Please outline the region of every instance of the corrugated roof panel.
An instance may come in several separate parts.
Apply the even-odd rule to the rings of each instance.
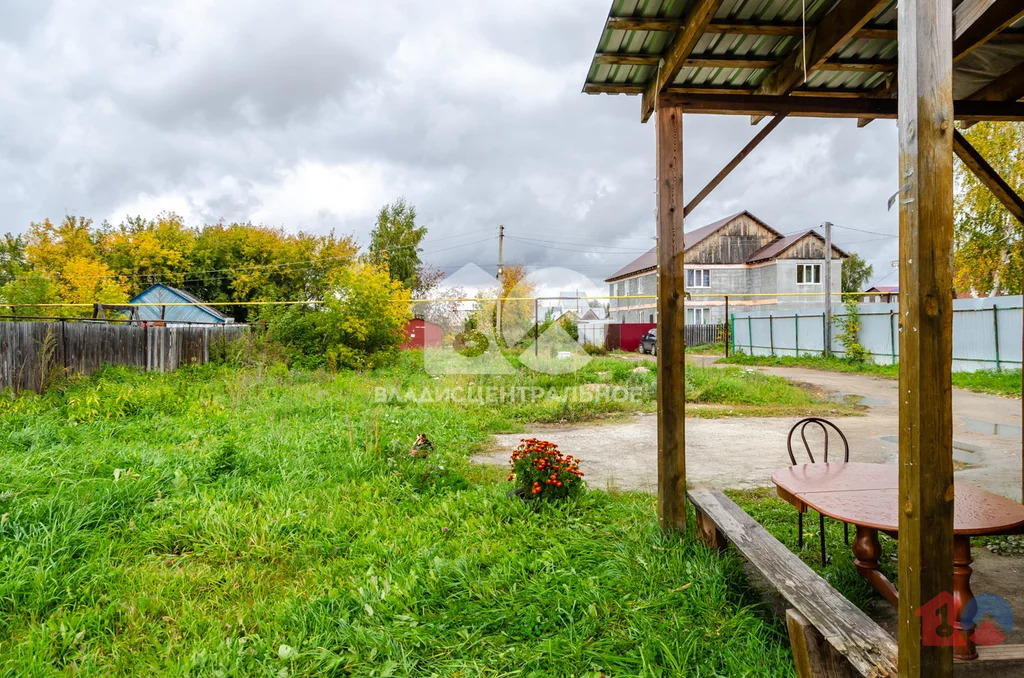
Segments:
[[[799,0],[724,0],[715,15],[715,22],[739,22],[753,24],[788,24],[799,28],[805,23],[809,33],[835,5],[839,0],[807,0],[806,6]],[[786,58],[801,42],[799,34],[786,36],[707,32],[699,38],[691,57]],[[981,47],[956,66],[954,88],[957,97],[966,96],[1012,67],[1018,54],[1024,60],[1024,46],[997,41]],[[754,88],[772,72],[766,68],[752,68],[716,67],[683,67],[673,85],[691,87]],[[663,31],[605,30],[600,35],[598,52],[661,55],[674,37],[674,33]],[[889,71],[823,71],[810,72],[803,88],[869,92],[892,75]],[[610,17],[677,19],[685,15],[696,0],[613,0]],[[591,64],[587,84],[628,86],[633,94],[657,73],[657,66]],[[854,38],[839,49],[833,58],[852,61],[896,61],[898,48],[895,40],[876,38]],[[895,30],[897,18],[897,0],[890,0],[867,24],[868,28]],[[1024,18],[1012,25],[1014,29],[1024,31]]]

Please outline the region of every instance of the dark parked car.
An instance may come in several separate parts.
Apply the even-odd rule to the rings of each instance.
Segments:
[[[656,343],[657,333],[657,329],[655,328],[648,331],[641,340],[638,348],[639,352],[657,355],[657,348]]]

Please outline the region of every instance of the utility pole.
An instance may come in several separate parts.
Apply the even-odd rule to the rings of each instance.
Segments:
[[[823,224],[825,232],[825,269],[824,273],[825,303],[825,313],[824,317],[825,329],[824,353],[827,358],[832,355],[832,325],[831,302],[831,281],[832,277],[831,273],[832,253],[832,230],[833,224],[827,221]]]
[[[497,339],[501,337],[502,329],[502,311],[501,298],[503,291],[503,244],[504,226],[499,224],[498,258],[497,269],[497,277],[499,284],[496,309],[496,329]]]

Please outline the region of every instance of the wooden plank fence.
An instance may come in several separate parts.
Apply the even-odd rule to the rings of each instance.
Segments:
[[[219,337],[230,339],[241,337],[247,329],[245,325],[224,325],[151,327],[85,322],[0,322],[0,392],[4,389],[41,391],[55,376],[63,374],[90,374],[105,364],[135,366],[151,371],[167,372],[189,364],[202,364],[208,361],[211,341]]]
[[[725,332],[725,324],[691,324],[685,326],[685,337],[687,346],[694,346],[724,342]]]

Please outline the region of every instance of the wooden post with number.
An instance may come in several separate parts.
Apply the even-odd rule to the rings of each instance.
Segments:
[[[658,404],[658,501],[660,526],[664,532],[681,532],[685,530],[686,507],[685,450],[685,353],[683,206],[683,113],[680,107],[658,108],[656,117],[658,276],[657,306],[658,310],[657,392]]]
[[[909,678],[947,678],[952,676],[953,648],[924,644],[922,622],[934,623],[915,614],[938,594],[953,591],[953,493],[951,379],[952,345],[953,151],[952,46],[953,3],[936,0],[901,0],[898,6],[899,44],[899,183],[900,271],[899,454],[899,676]]]

